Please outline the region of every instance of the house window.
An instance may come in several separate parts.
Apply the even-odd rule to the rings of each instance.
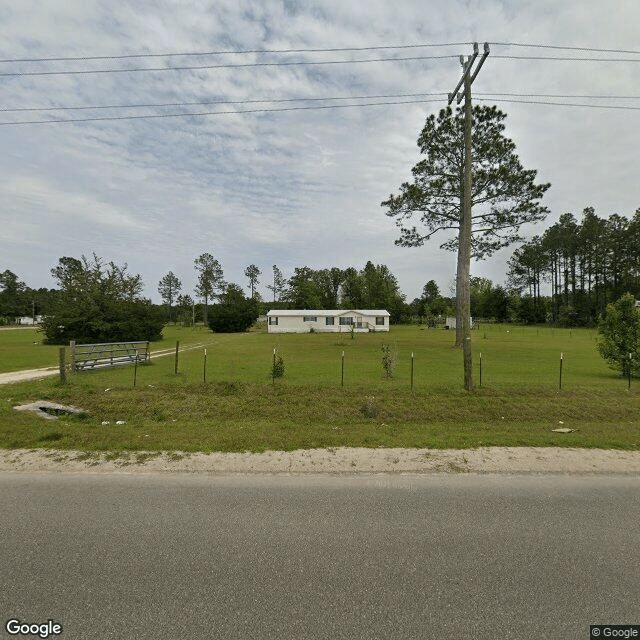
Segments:
[[[339,322],[340,325],[350,325],[354,324],[354,320],[353,317],[340,317]]]
[[[317,322],[317,316],[303,316],[303,321],[306,322]]]
[[[330,316],[327,316],[325,319],[325,324],[328,325],[334,325],[334,317]]]
[[[376,319],[376,325],[384,325],[385,323],[385,317],[383,316],[377,316]]]
[[[278,317],[269,316],[269,325],[278,325]]]

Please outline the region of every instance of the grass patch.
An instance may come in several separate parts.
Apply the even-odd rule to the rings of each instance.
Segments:
[[[208,341],[207,383],[203,383],[203,352],[200,347],[180,354],[179,374],[175,376],[173,358],[159,358],[138,369],[135,389],[131,367],[72,375],[64,387],[53,379],[0,387],[0,447],[75,449],[89,452],[112,451],[126,464],[140,463],[134,452],[182,451],[186,452],[287,450],[321,447],[398,447],[465,448],[484,446],[562,446],[640,450],[640,382],[633,381],[630,392],[621,377],[608,369],[595,350],[595,331],[489,326],[474,333],[476,376],[479,351],[483,353],[483,386],[470,393],[462,390],[462,353],[452,347],[453,333],[412,327],[393,327],[390,335],[397,358],[393,379],[386,376],[381,360],[381,334],[359,334],[339,345],[335,334],[199,334],[202,342]],[[39,398],[83,408],[83,416],[61,416],[53,426],[37,416],[13,411],[12,406]],[[271,372],[274,346],[287,362],[285,375],[272,385]],[[564,352],[563,389],[558,389],[559,353]],[[410,389],[410,352],[415,354],[414,391]],[[345,387],[340,387],[341,352],[345,350]],[[577,430],[567,435],[551,432],[559,425]],[[134,458],[121,457],[129,451]]]
[[[33,328],[13,328],[0,330],[0,373],[30,369],[59,366],[59,346],[43,344],[44,334],[38,327]],[[213,341],[215,336],[204,327],[187,328],[175,325],[164,327],[162,340],[151,343],[150,347],[151,351],[168,350],[175,347],[176,341],[180,342],[181,347],[190,347],[194,345]],[[67,344],[66,349],[66,358],[69,363],[70,350]]]

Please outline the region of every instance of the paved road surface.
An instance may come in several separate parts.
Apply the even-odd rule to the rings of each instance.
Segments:
[[[31,623],[52,619],[63,625],[62,639],[324,639],[395,638],[516,639],[588,639],[590,623],[640,623],[640,477],[536,475],[397,476],[260,476],[24,474],[0,473],[0,638],[10,637],[3,627],[11,616]]]

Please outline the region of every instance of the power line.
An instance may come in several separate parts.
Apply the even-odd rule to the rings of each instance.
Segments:
[[[500,46],[506,46],[528,48],[539,48],[559,50],[586,51],[600,53],[614,53],[635,54],[640,55],[640,51],[632,50],[595,48],[591,47],[584,47],[542,44],[526,43],[496,42],[489,42],[489,44]]]
[[[117,116],[109,116],[86,118],[72,118],[61,120],[37,120],[6,122],[0,122],[0,126],[40,124],[57,124],[125,120],[133,120],[221,115],[237,115],[247,113],[264,113],[330,109],[391,105],[422,104],[430,102],[441,102],[437,99],[424,99],[422,100],[413,100],[393,101],[339,105],[326,105],[255,109],[250,109],[223,111],[213,111],[189,113],[156,114]],[[611,105],[525,100],[503,99],[500,102],[538,105],[626,110],[640,110],[640,107]],[[221,102],[217,104],[243,104],[259,102],[285,102],[289,100],[273,101],[254,100],[254,101]],[[487,102],[493,102],[493,99],[477,97],[476,101]],[[343,98],[319,98],[318,100],[341,99]],[[190,103],[180,103],[172,106],[185,106]],[[445,96],[441,94],[416,94],[414,95],[432,95]],[[195,104],[210,104],[208,103],[192,103]],[[478,94],[482,95],[495,95],[493,94]],[[414,94],[405,94],[410,97]],[[356,96],[350,99],[358,99]]]
[[[523,100],[511,100],[507,99],[505,100],[501,100],[501,102],[511,103],[528,104],[572,107],[580,107],[602,109],[633,110],[640,110],[640,106],[605,105],[599,104],[577,103],[543,101]],[[477,98],[478,101],[488,102],[492,102],[493,100],[486,98]]]
[[[401,45],[386,45],[362,47],[308,48],[273,49],[233,50],[221,50],[193,52],[176,51],[172,52],[108,55],[93,55],[33,58],[20,58],[0,59],[0,63],[80,61],[138,59],[172,57],[191,57],[215,55],[277,54],[294,53],[321,53],[359,51],[392,50],[447,47],[454,46],[467,46],[473,44],[472,42],[448,42],[446,43],[425,43]],[[615,53],[640,55],[640,51],[633,50],[586,47],[532,43],[508,42],[489,42],[488,44],[499,46],[526,48],[536,48],[573,51],[586,51],[598,53]]]
[[[115,55],[62,57],[28,58],[2,59],[0,63],[34,62],[103,60],[132,59],[195,56],[220,55],[269,54],[296,53],[316,53],[362,51],[431,48],[454,46],[465,46],[473,43],[467,42],[458,42],[454,43],[422,44],[355,47],[329,48],[273,49],[251,50],[235,50],[192,52],[175,52]]]
[[[538,60],[561,61],[577,61],[600,62],[640,62],[640,58],[606,58],[584,57],[552,56],[530,56],[508,55],[491,55],[492,59],[503,59],[526,60]]]
[[[231,68],[271,67],[303,65],[307,66],[314,65],[324,65],[347,64],[381,62],[392,62],[459,58],[455,55],[442,55],[440,56],[427,56],[380,58],[348,60],[320,61],[263,62],[251,63],[207,65],[172,67],[125,68],[117,69],[80,70],[70,71],[52,71],[20,72],[0,73],[0,77],[39,76],[76,75],[87,74],[126,73],[175,71],[190,70],[197,70]]]
[[[272,109],[255,109],[190,113],[168,114],[135,115],[129,116],[108,116],[92,118],[77,118],[61,120],[40,120],[9,122],[0,122],[0,126],[39,124],[59,124],[85,122],[127,120],[150,119],[184,117],[208,116],[221,115],[237,115],[247,113],[259,113],[313,110],[376,106],[414,104],[421,104],[429,102],[441,102],[437,99],[429,100],[399,101],[367,103],[340,105],[326,105],[291,107]]]
[[[52,76],[69,75],[83,75],[117,73],[163,72],[170,71],[199,70],[289,66],[310,66],[348,64],[362,64],[378,62],[393,62],[452,59],[459,58],[455,55],[442,55],[438,56],[421,56],[343,60],[303,61],[279,62],[264,62],[229,64],[158,67],[142,67],[111,69],[93,69],[54,71],[17,72],[6,72],[0,73],[0,77]],[[605,58],[583,57],[495,55],[491,59],[567,61],[602,62],[640,62],[640,58]]]
[[[640,94],[636,95],[615,95],[571,94],[556,94],[516,93],[491,93],[477,93],[474,95],[483,96],[497,96],[530,97],[562,98],[598,99],[640,99]]]
[[[0,108],[0,112],[38,112],[72,110],[91,110],[114,109],[143,108],[152,108],[186,106],[194,106],[220,104],[243,104],[266,103],[281,103],[314,101],[381,99],[428,96],[446,96],[445,92],[437,93],[415,93],[354,96],[342,96],[306,98],[272,99],[221,100],[194,102],[152,103],[109,105],[95,105],[47,107]]]
[[[346,96],[309,97],[279,99],[267,99],[217,100],[185,102],[123,104],[99,105],[86,105],[43,107],[0,108],[0,112],[5,113],[28,112],[39,112],[81,110],[96,110],[146,108],[180,107],[210,105],[271,103],[310,102],[348,100],[358,100],[446,96],[447,92],[435,92],[433,93],[411,93],[389,94]],[[497,93],[491,92],[487,93],[479,92],[474,95],[487,98],[494,97],[539,98],[614,99],[640,99],[640,95],[620,95],[562,94],[516,93],[511,92]]]

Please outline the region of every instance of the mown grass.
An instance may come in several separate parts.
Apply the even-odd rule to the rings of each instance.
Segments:
[[[174,374],[174,357],[155,358],[150,365],[139,367],[135,389],[133,367],[70,376],[64,387],[55,379],[0,387],[0,447],[75,449],[90,451],[255,451],[340,446],[462,448],[482,446],[563,446],[640,449],[640,381],[634,381],[629,391],[625,380],[607,368],[595,350],[595,331],[487,326],[473,332],[476,384],[479,382],[479,353],[483,361],[483,385],[469,394],[462,389],[462,354],[452,347],[453,333],[412,327],[393,327],[389,334],[358,334],[353,341],[349,334],[270,335],[263,332],[230,335],[205,333],[207,348],[206,384],[204,380],[204,348],[199,348],[180,354],[178,375]],[[13,405],[44,398],[82,408],[87,414],[50,421],[12,410]],[[383,374],[381,343],[390,344],[397,358],[394,376],[387,380]],[[285,377],[272,383],[270,376],[273,347],[285,358]],[[564,352],[563,389],[558,389],[560,352]],[[341,388],[341,355],[345,353],[345,386]],[[552,432],[558,426],[577,429],[568,435]],[[414,387],[410,388],[411,351],[414,355]]]
[[[59,346],[43,344],[44,333],[37,327],[29,328],[10,328],[0,330],[0,373],[39,368],[59,366]],[[150,347],[152,351],[166,348],[175,347],[176,339],[186,346],[211,340],[214,336],[203,327],[187,328],[172,325],[164,328],[162,340],[151,343]],[[67,362],[71,356],[67,346],[66,351]]]
[[[51,366],[55,366],[58,361],[58,347],[42,344],[43,335],[38,328],[4,328],[0,330],[0,373]]]

